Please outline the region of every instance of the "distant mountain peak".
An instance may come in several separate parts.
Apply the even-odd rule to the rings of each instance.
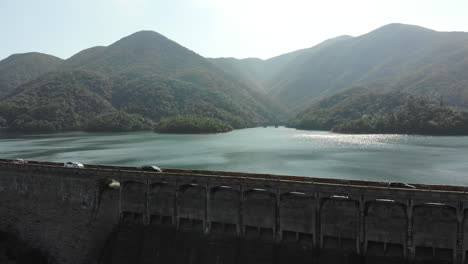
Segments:
[[[155,37],[162,37],[166,38],[163,35],[155,31],[149,30],[141,30],[129,35],[129,36],[126,37],[146,37],[150,36]]]
[[[169,39],[162,35],[154,31],[147,30],[143,30],[134,33],[123,38],[111,45],[113,45],[121,42],[132,41],[144,41],[142,42],[149,41],[159,41],[164,40],[168,41]]]
[[[178,53],[189,51],[188,49],[160,34],[154,31],[145,30],[141,31],[138,31],[115,42],[106,48],[111,50],[115,49],[119,52],[131,52],[135,54],[133,55],[139,54],[144,57],[147,56],[153,56],[158,54],[158,56],[162,56],[169,52],[180,52]]]
[[[5,62],[10,60],[14,60],[19,58],[28,57],[42,57],[55,58],[59,60],[63,60],[62,59],[55,56],[43,53],[37,52],[26,52],[24,53],[16,53],[11,55],[4,59]]]
[[[5,59],[0,61],[0,96],[10,92],[18,86],[31,80],[49,71],[56,69],[63,61],[62,59],[51,55],[37,52],[28,52],[26,53],[20,53],[11,55]]]
[[[399,23],[392,23],[385,25],[374,30],[369,33],[378,32],[400,32],[404,31],[415,32],[434,32],[436,31],[427,28],[415,25]]]
[[[153,74],[171,71],[181,70],[181,68],[190,68],[196,64],[205,63],[209,63],[205,59],[192,51],[154,31],[142,30],[122,38],[106,47],[96,47],[85,50],[74,55],[64,63],[63,67],[70,69],[80,67],[108,74],[120,72],[144,72]]]

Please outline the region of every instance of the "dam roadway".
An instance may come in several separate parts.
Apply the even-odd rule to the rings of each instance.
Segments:
[[[27,246],[38,250],[53,263],[317,263],[468,263],[468,187],[414,184],[415,188],[394,188],[383,182],[363,181],[217,171],[166,169],[162,172],[143,172],[134,167],[86,165],[84,169],[64,168],[62,163],[44,162],[30,162],[26,164],[15,164],[3,159],[0,163],[0,231],[15,236]],[[108,185],[112,180],[120,182],[120,187],[112,188]]]

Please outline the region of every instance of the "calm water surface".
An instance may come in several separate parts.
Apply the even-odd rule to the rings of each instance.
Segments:
[[[336,178],[395,181],[415,183],[428,183],[468,185],[468,137],[439,137],[392,135],[342,135],[319,131],[307,131],[269,127],[238,130],[223,134],[195,135],[163,135],[150,132],[128,133],[96,133],[74,132],[55,134],[17,135],[0,135],[0,158],[22,158],[34,160],[62,161],[77,161],[94,164],[131,165],[154,164],[161,167],[203,169],[254,172]]]

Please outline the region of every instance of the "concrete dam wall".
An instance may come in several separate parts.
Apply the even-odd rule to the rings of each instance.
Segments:
[[[88,165],[83,169],[62,168],[61,164],[33,162],[26,165],[13,164],[0,160],[0,233],[7,233],[46,257],[50,263],[305,263],[468,263],[468,216],[467,212],[468,188],[456,186],[415,185],[416,189],[388,187],[389,183],[243,173],[168,169],[161,173],[140,171],[131,167],[97,166]],[[120,188],[110,188],[108,184],[112,180],[120,181]]]

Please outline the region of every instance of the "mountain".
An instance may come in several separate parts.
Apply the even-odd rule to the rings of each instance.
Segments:
[[[468,53],[468,34],[461,32],[438,32],[420,27],[400,24],[390,24],[361,36],[341,41],[328,46],[309,57],[301,63],[293,65],[282,72],[280,79],[273,86],[271,91],[272,97],[279,98],[289,106],[306,105],[315,99],[332,94],[340,90],[355,86],[365,86],[373,90],[398,90],[446,97],[447,101],[460,105],[468,106],[466,83],[468,79],[468,69],[467,65]]]
[[[211,62],[237,78],[241,79],[260,90],[264,90],[278,102],[285,104],[289,109],[297,111],[305,108],[313,102],[347,88],[361,86],[377,91],[403,91],[416,94],[444,98],[449,105],[468,107],[468,32],[439,32],[414,25],[396,24],[389,24],[363,35],[357,37],[343,36],[328,40],[314,47],[285,54],[267,60],[253,59],[253,58],[241,60],[230,58],[211,59]]]
[[[352,38],[353,37],[345,35],[330,39],[329,39],[313,47],[299,50],[273,57],[266,60],[255,58],[240,59],[230,58],[213,58],[209,59],[213,64],[239,79],[244,81],[259,90],[263,91],[270,92],[277,82],[281,80],[284,73],[291,67],[299,67],[310,56],[319,52],[324,48],[335,43]]]
[[[146,127],[154,121],[174,117],[185,117],[184,122],[209,117],[234,128],[240,128],[286,120],[288,115],[293,116],[292,120],[305,119],[314,111],[322,113],[329,111],[316,107],[316,103],[337,93],[340,98],[348,95],[350,87],[362,87],[363,96],[352,95],[353,105],[373,103],[369,100],[386,100],[374,94],[384,94],[392,100],[399,93],[427,97],[448,105],[468,108],[468,32],[439,32],[417,26],[401,24],[390,24],[358,37],[343,36],[327,40],[313,47],[288,53],[265,60],[254,58],[243,59],[227,58],[205,58],[155,32],[141,31],[126,37],[106,47],[94,47],[81,51],[65,61],[55,58],[55,63],[31,63],[32,59],[23,59],[18,55],[11,56],[0,63],[0,74],[4,81],[0,91],[0,127],[19,129],[23,127],[53,127],[57,130],[80,129],[91,124],[94,130],[99,130],[100,124],[109,121],[105,128],[116,127],[127,122],[128,127]],[[55,107],[64,103],[69,115],[76,114],[71,125],[62,115],[57,115],[55,120],[38,119],[36,108],[50,104]],[[386,108],[384,103],[381,109],[371,107],[377,112]],[[345,111],[347,107],[338,107],[338,111]],[[102,102],[103,107],[98,107],[97,102]],[[37,54],[28,54],[27,58]]]
[[[84,68],[91,70],[109,74],[116,74],[132,72],[142,74],[167,74],[179,76],[188,71],[194,71],[201,70],[210,64],[204,58],[193,52],[170,40],[158,33],[151,31],[141,31],[123,38],[107,47],[96,47],[82,51],[66,60],[61,68],[68,69]]]
[[[12,91],[15,88],[20,85],[34,79],[39,76],[49,71],[56,69],[57,67],[63,60],[59,58],[50,55],[34,52],[31,53],[15,54],[8,57],[0,62],[0,98],[5,94]]]
[[[274,121],[277,108],[266,95],[253,90],[241,81],[237,80],[216,67],[204,58],[155,32],[141,31],[124,38],[107,47],[95,47],[82,51],[66,60],[53,72],[45,74],[36,79],[17,87],[14,92],[0,102],[0,119],[11,129],[32,130],[36,127],[58,130],[85,129],[89,123],[101,124],[93,120],[99,115],[108,115],[98,120],[109,120],[108,113],[118,111],[141,116],[156,121],[166,117],[181,115],[204,116],[217,119],[237,128],[241,128]],[[53,118],[40,114],[44,107],[51,107],[47,111],[55,112],[62,107],[67,110],[56,114],[52,114]],[[115,114],[110,116],[120,119],[124,118],[139,119],[121,114]],[[94,126],[92,130],[100,130]]]

